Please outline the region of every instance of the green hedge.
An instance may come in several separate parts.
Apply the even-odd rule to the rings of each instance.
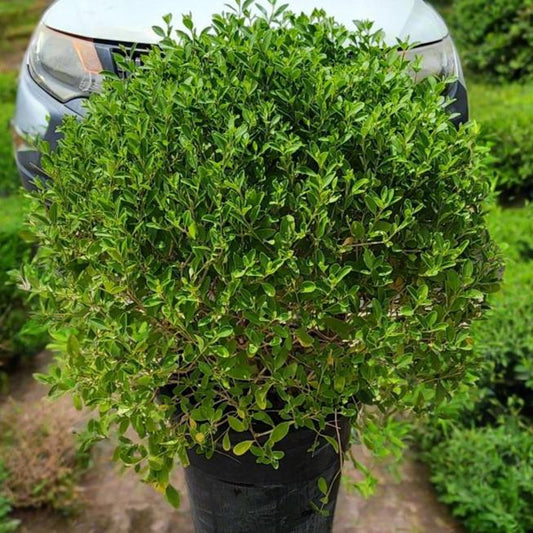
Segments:
[[[474,348],[479,361],[481,378],[476,389],[469,388],[440,410],[438,418],[433,419],[425,436],[429,445],[446,436],[443,428],[459,424],[471,427],[476,425],[493,424],[503,414],[508,414],[510,407],[533,420],[533,333],[531,325],[533,314],[533,234],[531,230],[533,217],[533,203],[521,209],[509,209],[495,208],[489,218],[489,226],[492,234],[504,251],[506,266],[501,292],[491,296],[491,309],[483,320],[476,323],[473,328]]]
[[[7,478],[7,472],[1,460],[0,461],[0,533],[10,533],[16,530],[20,522],[17,520],[10,519],[9,515],[11,511],[11,506],[9,500],[3,494],[3,485]]]
[[[493,308],[486,320],[478,323],[474,331],[477,352],[483,360],[487,361],[489,366],[484,385],[488,392],[487,397],[496,401],[496,405],[505,404],[514,395],[524,406],[524,414],[533,417],[533,329],[531,325],[533,318],[533,203],[523,209],[496,210],[491,217],[492,233],[504,247],[507,264],[502,291],[492,297]]]
[[[533,197],[533,83],[528,84],[513,84],[502,86],[496,86],[485,84],[471,84],[469,88],[472,107],[473,117],[482,124],[484,138],[492,144],[498,183],[498,190],[506,197],[522,196]]]
[[[471,429],[456,428],[450,437],[431,449],[425,456],[430,466],[432,474],[431,478],[439,493],[442,501],[450,505],[454,515],[462,520],[467,530],[473,533],[529,533],[533,530],[533,431],[523,427],[514,419],[510,419],[500,426]]]
[[[28,17],[28,10],[32,7],[35,2],[32,0],[17,0],[14,2],[11,0],[0,0],[0,41],[4,39],[9,32],[16,26],[17,26],[24,22]]]
[[[23,198],[17,195],[5,198],[0,198],[0,370],[7,368],[21,356],[33,354],[43,346],[44,341],[41,332],[26,333],[25,327],[28,321],[29,310],[25,295],[14,286],[8,273],[18,267],[31,256],[31,245],[24,241],[20,235],[25,207]]]
[[[533,75],[533,63],[530,58],[533,47],[533,5],[531,0],[455,0],[451,21],[455,37],[461,47],[464,64],[469,71],[501,81],[510,81],[529,78]]]
[[[16,86],[16,76],[11,73],[7,74],[0,74],[0,196],[13,192],[18,187],[18,179],[13,157],[12,139],[9,129],[9,123],[12,117],[13,111],[13,103],[15,98]]]
[[[533,436],[530,429],[525,428],[520,420],[531,426],[533,417],[533,333],[531,326],[533,314],[533,204],[520,209],[506,209],[496,208],[490,213],[489,224],[492,235],[501,244],[507,263],[502,291],[490,297],[493,308],[486,318],[475,325],[473,333],[482,376],[480,387],[465,387],[462,393],[444,405],[418,437],[432,471],[432,478],[444,502],[450,505],[455,515],[463,520],[467,530],[476,533],[523,533],[533,531]]]

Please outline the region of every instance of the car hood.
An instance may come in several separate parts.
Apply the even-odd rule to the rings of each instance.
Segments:
[[[172,13],[175,27],[181,25],[182,15],[191,13],[198,30],[209,26],[213,14],[228,11],[227,0],[58,0],[48,9],[43,18],[44,24],[53,29],[75,35],[99,40],[143,44],[156,44],[161,39],[151,30],[154,25],[163,26],[162,16]],[[436,11],[422,0],[286,0],[291,11],[310,13],[315,8],[322,8],[339,22],[350,28],[354,27],[354,20],[370,20],[374,22],[374,27],[384,30],[386,43],[392,45],[399,39],[421,44],[438,41],[444,38],[448,32],[445,24]]]

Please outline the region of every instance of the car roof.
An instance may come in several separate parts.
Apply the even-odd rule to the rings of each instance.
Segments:
[[[144,44],[156,44],[160,39],[151,28],[155,25],[163,26],[162,16],[172,13],[174,26],[180,26],[183,14],[191,14],[197,28],[202,29],[210,25],[212,14],[228,11],[228,0],[56,0],[43,17],[43,23],[53,29],[67,33],[97,40]],[[355,20],[372,20],[376,28],[384,30],[387,44],[395,44],[398,39],[423,44],[440,40],[446,36],[448,31],[444,22],[434,9],[421,0],[284,0],[278,4],[287,3],[291,11],[310,13],[316,8],[322,8],[337,21],[353,29]]]

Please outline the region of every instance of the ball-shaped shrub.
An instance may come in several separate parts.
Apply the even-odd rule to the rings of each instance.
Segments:
[[[455,0],[452,21],[457,40],[463,51],[463,60],[467,69],[474,73],[482,74],[499,80],[515,80],[529,78],[533,75],[533,65],[531,58],[533,47],[533,3],[529,0],[495,0],[488,2],[484,0]]]
[[[167,36],[125,80],[108,80],[103,94],[91,99],[85,121],[66,120],[58,152],[44,159],[53,184],[42,192],[31,222],[42,246],[34,267],[23,278],[41,298],[42,314],[48,317],[57,348],[66,354],[48,379],[55,391],[74,390],[76,401],[99,409],[100,419],[90,424],[94,433],[105,435],[114,423],[122,435],[116,454],[124,463],[148,468],[147,479],[165,485],[176,456],[187,463],[187,450],[195,448],[210,456],[218,446],[237,455],[253,452],[259,462],[276,466],[284,455],[276,446],[293,428],[310,428],[319,433],[338,416],[361,428],[361,406],[372,405],[383,411],[427,407],[453,390],[470,361],[469,323],[483,311],[485,293],[494,287],[499,261],[484,222],[483,201],[490,191],[473,127],[454,128],[445,110],[444,81],[413,82],[411,64],[364,27],[351,32],[319,12],[310,17],[289,14],[251,19],[237,13],[214,17],[211,31],[179,33],[177,42]],[[133,443],[123,435],[131,425],[141,439]]]

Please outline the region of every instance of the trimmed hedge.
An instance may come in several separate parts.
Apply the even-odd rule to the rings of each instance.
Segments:
[[[467,530],[473,533],[527,533],[533,531],[533,435],[532,429],[523,428],[515,419],[511,419],[501,426],[472,429],[456,428],[450,438],[433,447],[425,456],[431,468],[432,474],[431,478],[437,489],[443,502],[451,506],[453,514],[462,520]]]
[[[533,63],[530,58],[533,47],[533,3],[529,0],[456,0],[453,7],[451,22],[456,40],[462,49],[462,55],[465,66],[470,72],[488,76],[499,81],[512,81],[533,77]]]
[[[499,87],[485,84],[473,84],[469,86],[474,118],[482,124],[482,129],[485,139],[493,145],[493,154],[495,158],[495,167],[497,174],[497,186],[504,198],[512,198],[518,196],[533,197],[533,83],[524,85],[514,84]]]

